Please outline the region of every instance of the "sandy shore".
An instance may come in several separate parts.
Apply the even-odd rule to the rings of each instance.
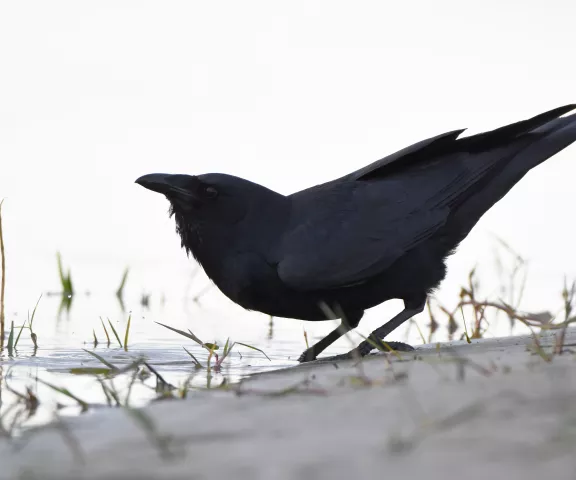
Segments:
[[[184,401],[167,401],[151,405],[137,414],[116,408],[70,419],[57,426],[48,426],[30,435],[23,448],[17,450],[5,439],[0,439],[0,478],[29,479],[149,479],[276,479],[445,478],[576,479],[576,355],[569,351],[576,342],[576,329],[567,332],[565,352],[548,362],[532,351],[533,341],[530,337],[514,337],[461,343],[425,346],[410,354],[374,356],[355,366],[354,362],[318,363],[255,376],[240,385],[240,394],[220,391],[205,392]],[[542,339],[543,345],[552,345],[553,335]]]

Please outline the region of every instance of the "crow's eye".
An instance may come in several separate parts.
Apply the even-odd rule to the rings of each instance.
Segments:
[[[210,198],[214,198],[218,195],[218,191],[213,187],[206,187],[205,192],[207,197]]]

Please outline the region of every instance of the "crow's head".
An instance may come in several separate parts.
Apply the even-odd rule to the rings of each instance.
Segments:
[[[223,174],[207,174],[196,176],[180,174],[171,174],[155,173],[140,177],[135,182],[150,190],[164,194],[171,204],[171,213],[177,216],[184,215],[189,222],[209,222],[213,224],[228,224],[235,223],[244,217],[256,198],[260,197],[264,187],[234,176]]]
[[[214,173],[195,176],[176,174],[167,174],[155,173],[140,177],[135,182],[148,189],[165,195],[171,204],[170,213],[174,214],[178,232],[181,237],[183,246],[195,256],[201,243],[219,242],[231,237],[244,224],[248,225],[253,221],[262,221],[260,212],[266,211],[268,205],[284,197],[262,186],[235,176]]]

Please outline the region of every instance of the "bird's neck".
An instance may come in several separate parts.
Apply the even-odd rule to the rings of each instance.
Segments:
[[[226,280],[226,276],[230,275],[238,256],[248,253],[256,253],[268,258],[280,240],[289,222],[290,210],[290,202],[286,196],[278,195],[260,203],[256,208],[251,208],[243,218],[232,224],[222,224],[197,220],[190,220],[176,214],[177,231],[181,238],[181,246],[200,263],[209,277],[218,285]]]

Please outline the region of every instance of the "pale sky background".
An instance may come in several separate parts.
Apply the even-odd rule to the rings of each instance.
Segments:
[[[429,136],[467,126],[473,133],[521,120],[558,106],[576,102],[575,1],[462,1],[209,1],[0,1],[0,197],[5,197],[4,222],[9,274],[7,287],[9,310],[29,309],[42,291],[58,288],[54,254],[59,249],[73,269],[76,287],[95,291],[115,289],[125,264],[131,267],[130,287],[182,297],[192,265],[180,249],[166,200],[132,183],[140,175],[153,172],[189,173],[224,172],[251,179],[285,194],[337,177]],[[495,233],[507,241],[530,262],[528,306],[547,308],[557,299],[563,276],[576,277],[574,218],[576,146],[572,146],[532,172],[485,216],[449,263],[450,273],[440,293],[451,296],[476,261],[490,269]]]

